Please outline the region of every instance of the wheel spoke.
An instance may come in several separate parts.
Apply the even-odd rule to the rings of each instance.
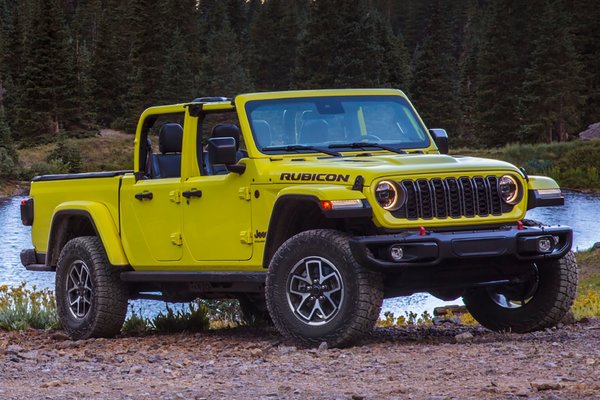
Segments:
[[[333,299],[331,297],[331,292],[325,292],[324,295],[325,298],[329,301],[332,306],[334,310],[337,310],[337,306]]]
[[[307,277],[310,283],[314,283],[312,282],[318,281],[317,278],[312,277],[311,274],[311,265],[315,265],[320,272],[321,265],[321,261],[319,260],[311,260],[306,262],[306,265]]]
[[[67,289],[66,294],[67,299],[72,316],[79,319],[86,317],[91,308],[93,299],[93,285],[89,268],[87,266],[83,261],[78,260],[71,263],[66,279],[66,285]]]
[[[291,270],[288,276],[287,287],[287,297],[290,308],[298,319],[309,325],[322,325],[327,323],[338,313],[344,297],[342,278],[338,270],[329,260],[316,256],[311,256],[299,261]]]
[[[302,300],[301,298],[300,302],[296,308],[296,311],[300,312],[300,310],[303,306],[306,301],[310,296],[310,294],[308,293],[303,293],[302,295],[301,293]]]
[[[73,286],[77,286],[78,280],[78,276],[77,276],[73,274],[77,274],[76,268],[73,268],[69,274],[69,282],[71,282]]]
[[[337,281],[337,276],[335,272],[333,272],[328,275],[324,276],[321,275],[320,283],[323,283],[332,278],[335,278]]]
[[[78,302],[80,298],[79,296],[74,299],[75,300],[70,301],[70,305],[71,307],[78,303]]]
[[[307,319],[312,321],[314,315],[316,311],[321,309],[320,305],[318,301],[315,301],[315,302],[309,315]]]
[[[295,288],[299,288],[300,284],[303,283],[307,284],[311,284],[313,282],[308,281],[304,278],[302,276],[294,275],[291,280],[290,285],[290,292],[296,294],[300,295],[304,293],[305,292],[298,292]],[[295,280],[299,280],[302,282],[297,284],[296,286],[294,283]]]

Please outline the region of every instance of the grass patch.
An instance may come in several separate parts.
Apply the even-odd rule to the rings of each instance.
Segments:
[[[54,294],[49,290],[37,290],[35,286],[29,290],[23,282],[20,286],[10,288],[6,285],[0,286],[0,329],[9,330],[24,330],[30,328],[40,329],[59,328],[59,323],[55,307]]]
[[[79,170],[83,172],[109,171],[116,170],[127,170],[133,168],[134,136],[114,131],[104,130],[101,135],[82,138],[62,138],[60,142],[44,144],[34,147],[27,147],[18,150],[20,172],[16,173],[23,179],[29,180],[36,175],[50,173],[65,173],[69,172],[68,162],[59,163],[53,155],[62,146],[74,149],[81,159]]]
[[[451,153],[455,155],[465,155],[504,160],[527,170],[528,174],[549,176],[555,179],[561,187],[584,190],[600,190],[600,141],[574,141],[569,142],[546,144],[512,144],[501,148],[485,149],[479,149],[461,148],[453,149]]]

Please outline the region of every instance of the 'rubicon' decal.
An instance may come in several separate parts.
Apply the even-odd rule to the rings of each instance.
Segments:
[[[285,181],[307,181],[330,182],[348,182],[350,178],[350,175],[334,174],[327,174],[321,173],[317,174],[305,173],[281,173],[280,180]]]

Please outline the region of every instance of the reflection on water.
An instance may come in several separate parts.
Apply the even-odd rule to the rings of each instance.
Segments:
[[[533,209],[527,213],[527,218],[534,219],[552,225],[568,225],[574,230],[574,250],[585,250],[591,248],[596,242],[600,242],[600,224],[598,220],[600,204],[600,195],[596,194],[589,194],[574,192],[565,192],[565,206],[561,207],[549,207]]]
[[[31,248],[30,233],[31,229],[22,225],[20,220],[19,203],[21,198],[14,197],[8,199],[0,200],[0,285],[7,284],[11,286],[26,282],[30,286],[35,285],[39,288],[54,288],[54,273],[48,272],[29,272],[21,266],[19,256],[21,249]],[[600,206],[600,195],[565,192],[566,203],[565,207],[554,207],[535,209],[527,213],[527,218],[535,219],[550,224],[571,226],[574,231],[574,248],[581,250],[589,248],[596,242],[600,242],[600,224],[595,220]],[[403,315],[405,311],[412,311],[419,314],[426,310],[431,313],[433,308],[447,303],[424,294],[419,294],[409,297],[386,300],[382,311],[392,311],[396,316]],[[158,302],[142,301],[133,302],[135,309],[141,308],[146,315],[154,314],[160,310],[164,310],[164,305]]]

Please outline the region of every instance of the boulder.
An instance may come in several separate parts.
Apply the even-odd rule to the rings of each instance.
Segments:
[[[582,132],[578,135],[580,139],[585,140],[600,140],[600,122],[598,122],[588,126],[588,129]]]

